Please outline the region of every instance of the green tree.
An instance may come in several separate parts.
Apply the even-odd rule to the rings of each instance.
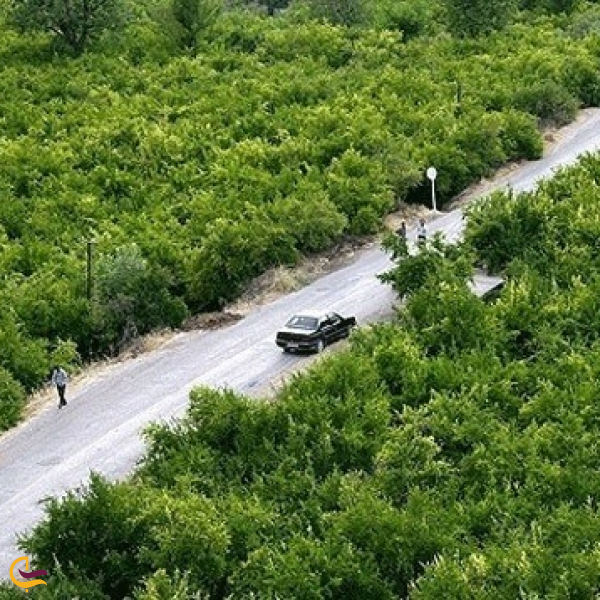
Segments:
[[[172,7],[173,15],[180,28],[180,39],[183,46],[194,53],[197,51],[200,33],[214,23],[222,7],[220,0],[172,0]]]
[[[8,370],[0,366],[0,431],[7,429],[17,423],[22,409],[25,403],[25,392],[23,388],[14,378]]]
[[[236,297],[253,277],[258,275],[272,264],[293,264],[297,258],[291,234],[260,215],[260,211],[250,210],[248,215],[239,219],[217,219],[211,223],[201,246],[193,258],[190,267],[190,287],[192,293],[188,303],[195,308],[204,309],[221,308],[227,301]]]
[[[177,326],[187,314],[183,301],[172,296],[169,289],[170,278],[166,270],[151,264],[144,256],[136,243],[117,248],[113,254],[103,256],[99,259],[96,271],[96,297],[94,319],[99,338],[104,340],[105,345],[128,341],[139,333],[144,333],[155,327],[162,326]]]
[[[259,5],[265,7],[269,16],[274,16],[276,11],[287,8],[290,4],[290,0],[243,0],[244,5],[254,6]]]
[[[381,27],[387,29],[401,31],[403,42],[411,39],[432,32],[436,26],[439,9],[439,4],[430,2],[426,0],[381,0],[374,4],[375,22]]]
[[[261,0],[260,3],[265,5],[267,9],[269,15],[272,16],[275,14],[275,10],[280,9],[286,8],[289,4],[289,0]]]
[[[77,55],[83,53],[91,42],[99,37],[105,31],[122,27],[125,22],[124,0],[12,0],[9,22],[18,29],[22,31],[37,30],[45,31],[53,34]]]
[[[111,485],[98,474],[92,473],[87,487],[70,493],[61,499],[51,499],[46,505],[46,517],[37,527],[35,536],[29,535],[21,539],[21,547],[28,553],[34,555],[36,564],[50,566],[58,563],[68,577],[75,575],[89,582],[96,581],[109,597],[124,598],[148,571],[148,564],[138,558],[139,549],[146,544],[151,532],[151,523],[144,513],[144,508],[150,507],[154,499],[139,489],[124,485]],[[61,597],[76,597],[69,594]]]
[[[405,241],[391,235],[384,239],[383,245],[391,254],[396,263],[394,267],[389,271],[379,275],[379,279],[385,283],[390,283],[401,299],[410,296],[422,288],[429,281],[438,284],[442,282],[458,282],[465,285],[473,276],[473,257],[466,247],[461,247],[445,243],[437,233],[433,240],[422,245],[416,254],[410,255]]]
[[[562,13],[571,14],[582,4],[582,0],[520,0],[519,4],[520,8],[527,10],[532,10],[543,11],[551,13]]]
[[[145,580],[142,587],[136,590],[134,596],[135,600],[203,600],[208,597],[199,592],[195,593],[191,593],[187,575],[183,574],[176,570],[174,575],[170,576],[164,569],[160,569]]]
[[[454,33],[462,37],[474,37],[501,29],[510,23],[517,10],[517,0],[474,0],[444,0],[449,26]]]
[[[361,24],[366,20],[366,8],[364,0],[309,0],[310,9],[315,17],[324,19],[334,24],[349,26]]]

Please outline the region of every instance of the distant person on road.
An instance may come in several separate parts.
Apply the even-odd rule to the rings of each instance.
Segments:
[[[58,408],[60,409],[68,404],[65,397],[66,387],[69,379],[67,374],[65,370],[58,365],[54,367],[52,374],[52,383],[56,386],[58,394],[59,400]]]
[[[397,228],[396,233],[402,240],[406,241],[407,237],[407,229],[405,221],[403,220],[400,225],[398,229]]]
[[[419,222],[419,224],[417,228],[417,241],[419,245],[424,243],[426,241],[427,237],[427,232],[425,224],[425,221],[422,217]]]

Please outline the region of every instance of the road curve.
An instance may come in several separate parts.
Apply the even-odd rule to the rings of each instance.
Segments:
[[[180,333],[162,348],[112,367],[89,382],[70,388],[68,408],[58,411],[53,404],[0,438],[0,578],[7,578],[9,566],[20,553],[16,548],[17,534],[31,528],[43,514],[43,499],[60,494],[85,482],[91,469],[115,480],[131,471],[143,449],[139,431],[150,422],[181,415],[186,408],[189,391],[198,384],[230,388],[249,395],[259,395],[270,382],[310,361],[306,358],[284,354],[274,345],[274,332],[290,314],[303,308],[326,307],[344,314],[355,314],[362,325],[390,314],[394,297],[389,287],[381,284],[375,276],[390,267],[389,258],[375,245],[358,253],[353,263],[316,281],[303,289],[256,309],[244,319],[222,330]],[[485,191],[509,186],[518,191],[533,188],[538,180],[550,176],[556,167],[574,162],[581,153],[600,149],[600,110],[588,110],[573,124],[561,131],[557,141],[542,160],[526,163],[490,184]],[[442,231],[453,241],[460,235],[463,226],[462,211],[455,210],[441,215],[430,223],[429,232]],[[482,279],[476,283],[481,287],[489,283]]]

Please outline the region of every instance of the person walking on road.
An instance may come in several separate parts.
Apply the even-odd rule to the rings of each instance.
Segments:
[[[400,225],[396,232],[400,239],[406,241],[407,237],[407,229],[405,221],[403,220]]]
[[[69,379],[67,374],[65,370],[58,365],[54,367],[52,374],[52,383],[56,386],[58,394],[59,400],[58,408],[61,409],[62,407],[67,405],[67,401],[65,397],[66,387]]]
[[[419,222],[419,224],[417,228],[417,240],[418,244],[422,244],[426,241],[427,237],[427,232],[425,224],[425,221],[422,217]]]

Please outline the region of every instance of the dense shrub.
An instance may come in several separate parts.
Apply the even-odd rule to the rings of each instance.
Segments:
[[[0,113],[3,125],[0,174],[0,265],[5,276],[0,284],[1,305],[9,308],[1,335],[28,349],[32,360],[23,361],[9,340],[0,363],[28,391],[42,383],[58,340],[73,341],[82,358],[117,352],[131,337],[161,326],[177,327],[190,311],[217,309],[240,293],[252,278],[275,264],[292,265],[302,253],[321,251],[345,236],[375,233],[384,215],[401,201],[429,201],[424,170],[433,163],[438,169],[439,204],[506,161],[540,156],[542,145],[536,121],[565,122],[578,105],[596,103],[600,95],[596,45],[591,36],[565,34],[570,16],[554,21],[529,19],[481,40],[458,40],[438,33],[445,27],[440,4],[359,2],[351,7],[334,2],[321,6],[323,20],[317,22],[297,4],[272,19],[256,11],[231,10],[202,16],[186,41],[197,57],[181,55],[167,4],[136,4],[125,33],[101,38],[95,50],[75,59],[55,57],[42,37],[20,37],[6,30],[1,44]],[[490,251],[489,268],[502,267],[505,257]],[[87,274],[87,245],[94,242],[90,279]],[[355,22],[365,17],[360,28],[335,24]]]
[[[94,476],[87,492],[49,502],[45,520],[22,543],[40,565],[61,563],[51,585],[67,594],[89,597],[250,597],[381,598],[504,597],[592,598],[599,587],[597,547],[600,537],[595,500],[600,493],[598,457],[600,371],[599,274],[595,232],[600,158],[589,156],[527,195],[496,195],[473,210],[464,247],[452,250],[438,240],[410,258],[400,243],[388,244],[399,263],[388,278],[396,285],[402,280],[407,309],[395,321],[355,333],[349,350],[321,361],[307,373],[295,376],[275,402],[262,402],[204,388],[193,391],[190,409],[182,421],[150,427],[148,452],[134,481],[111,485]],[[487,305],[470,293],[464,282],[472,259],[503,265],[508,282],[499,297]],[[492,253],[486,243],[492,221],[507,227]]]
[[[0,367],[0,429],[7,429],[18,422],[22,408],[25,402],[25,391],[21,385],[14,379],[6,368]]]
[[[574,117],[578,108],[578,101],[566,89],[552,81],[546,81],[517,91],[514,98],[514,103],[516,107],[524,111],[535,115],[545,124],[556,124],[560,125],[570,122]]]

